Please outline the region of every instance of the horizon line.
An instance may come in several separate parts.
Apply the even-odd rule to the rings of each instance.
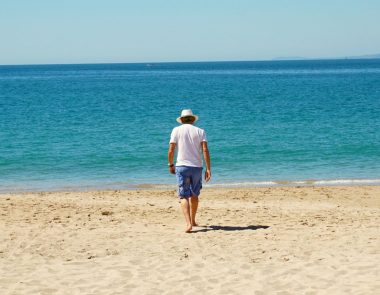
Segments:
[[[74,63],[70,62],[66,63],[31,63],[9,64],[0,64],[0,66],[42,66],[65,65],[95,65],[118,64],[153,64],[186,63],[216,63],[239,62],[271,62],[294,61],[302,61],[325,60],[351,60],[380,59],[380,54],[374,54],[372,55],[349,56],[345,57],[291,57],[277,57],[269,59],[259,59],[245,60],[247,59],[239,60],[206,60],[184,61],[142,61],[108,62],[84,62]]]

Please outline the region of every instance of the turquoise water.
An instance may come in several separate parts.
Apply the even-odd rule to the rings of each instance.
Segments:
[[[167,171],[167,149],[170,132],[177,124],[175,120],[182,108],[190,108],[201,117],[197,124],[207,132],[212,160],[214,185],[261,185],[281,181],[317,180],[321,183],[380,183],[380,59],[374,60],[344,60],[190,63],[59,65],[24,66],[0,66],[0,191],[106,188],[129,188],[144,184],[175,184],[175,180]]]

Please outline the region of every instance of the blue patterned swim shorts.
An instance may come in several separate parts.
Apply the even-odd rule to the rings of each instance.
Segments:
[[[179,198],[188,198],[194,196],[198,197],[202,188],[202,167],[176,166],[176,176],[178,184],[178,192]]]

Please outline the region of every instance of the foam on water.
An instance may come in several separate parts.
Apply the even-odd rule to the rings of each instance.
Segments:
[[[291,186],[289,187],[298,186],[340,186],[355,185],[359,186],[374,185],[380,185],[380,179],[339,179],[335,180],[305,180],[283,181],[264,181],[254,182],[256,181],[248,182],[231,182],[212,184],[205,184],[204,187],[215,188],[222,188],[235,187],[239,188],[250,187],[279,187],[286,186],[284,187]]]
[[[344,179],[340,180],[325,180],[315,181],[314,185],[323,185],[321,186],[328,185],[373,185],[380,185],[380,179]]]

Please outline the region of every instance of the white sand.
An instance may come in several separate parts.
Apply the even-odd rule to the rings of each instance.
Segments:
[[[174,190],[72,192],[12,194],[0,194],[0,294],[360,294],[380,294],[380,187],[364,187],[318,187],[239,189],[204,189],[201,197],[198,222],[203,226],[195,228],[192,234],[184,234],[185,224]]]

